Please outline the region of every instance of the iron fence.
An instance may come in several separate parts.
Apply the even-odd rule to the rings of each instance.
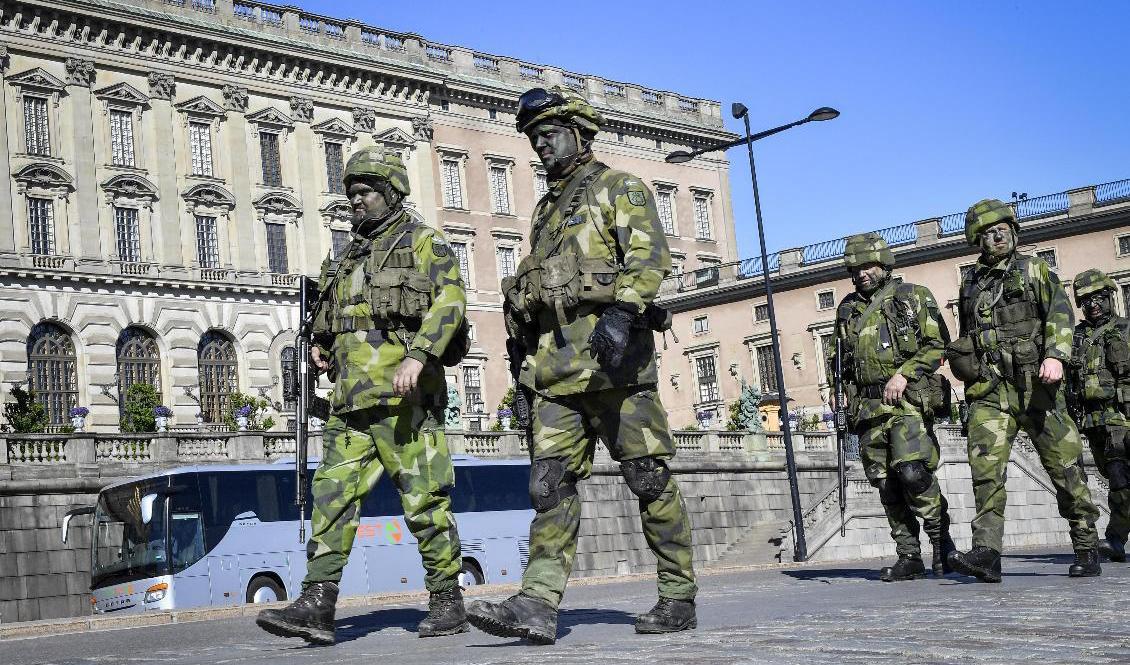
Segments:
[[[1101,184],[1095,187],[1095,203],[1105,205],[1130,200],[1130,179]]]

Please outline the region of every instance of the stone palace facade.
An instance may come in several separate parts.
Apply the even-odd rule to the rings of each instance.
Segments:
[[[71,407],[88,407],[87,430],[114,431],[125,390],[135,382],[151,382],[172,411],[174,428],[220,424],[232,391],[265,397],[284,415],[294,408],[285,399],[282,380],[293,363],[298,274],[315,275],[326,253],[339,251],[348,238],[349,210],[340,181],[343,164],[358,147],[380,143],[402,155],[410,172],[412,214],[446,232],[463,265],[475,342],[470,356],[450,376],[462,397],[465,428],[485,427],[508,387],[499,284],[526,252],[529,217],[546,181],[524,137],[514,131],[515,98],[530,86],[560,84],[583,90],[610,119],[595,148],[602,160],[639,175],[655,189],[678,269],[693,270],[736,260],[727,162],[721,153],[680,167],[663,163],[667,152],[727,140],[718,103],[428,41],[420,37],[304,12],[295,7],[229,0],[0,1],[0,289],[0,402],[15,385],[34,388],[56,426],[66,425]]]

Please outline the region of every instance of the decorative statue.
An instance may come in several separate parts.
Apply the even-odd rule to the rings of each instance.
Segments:
[[[445,415],[445,429],[461,429],[461,412],[462,400],[456,388],[448,385],[447,405]]]
[[[764,429],[762,423],[760,411],[758,407],[761,399],[761,394],[758,388],[742,379],[741,383],[742,387],[739,403],[739,424],[742,429],[755,433],[763,433]]]

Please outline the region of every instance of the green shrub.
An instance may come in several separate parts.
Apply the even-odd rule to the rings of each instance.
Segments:
[[[258,431],[269,430],[275,426],[275,419],[269,416],[264,417],[265,412],[271,405],[268,400],[241,393],[232,393],[228,399],[228,412],[224,414],[224,423],[230,430],[238,430],[235,414],[239,409],[246,406],[250,407],[247,427],[248,431]]]
[[[48,417],[44,406],[35,399],[34,392],[29,389],[27,391],[15,386],[10,392],[11,396],[15,401],[6,403],[4,407],[4,415],[6,423],[0,427],[0,431],[19,433],[31,433],[44,432],[49,424]]]
[[[156,424],[154,408],[160,404],[160,397],[155,387],[147,383],[134,383],[127,390],[122,415],[120,421],[121,432],[135,433],[156,432]]]

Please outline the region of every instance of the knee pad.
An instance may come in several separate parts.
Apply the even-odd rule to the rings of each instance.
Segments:
[[[621,470],[630,490],[643,502],[650,503],[658,499],[665,489],[671,476],[671,472],[662,459],[651,457],[643,457],[620,462]]]
[[[536,512],[546,512],[557,506],[566,498],[576,495],[576,475],[568,470],[564,462],[559,459],[540,459],[532,461],[530,476],[529,492],[532,504]]]
[[[1109,460],[1105,466],[1110,491],[1118,491],[1130,489],[1130,466],[1125,459],[1116,459],[1114,460]]]
[[[919,495],[926,491],[932,484],[933,476],[924,462],[920,461],[912,461],[898,464],[895,468],[900,483],[907,493],[914,495]]]
[[[890,505],[901,504],[904,500],[901,493],[901,488],[898,480],[894,478],[886,477],[877,480],[872,483],[878,490],[880,500],[883,505]]]

